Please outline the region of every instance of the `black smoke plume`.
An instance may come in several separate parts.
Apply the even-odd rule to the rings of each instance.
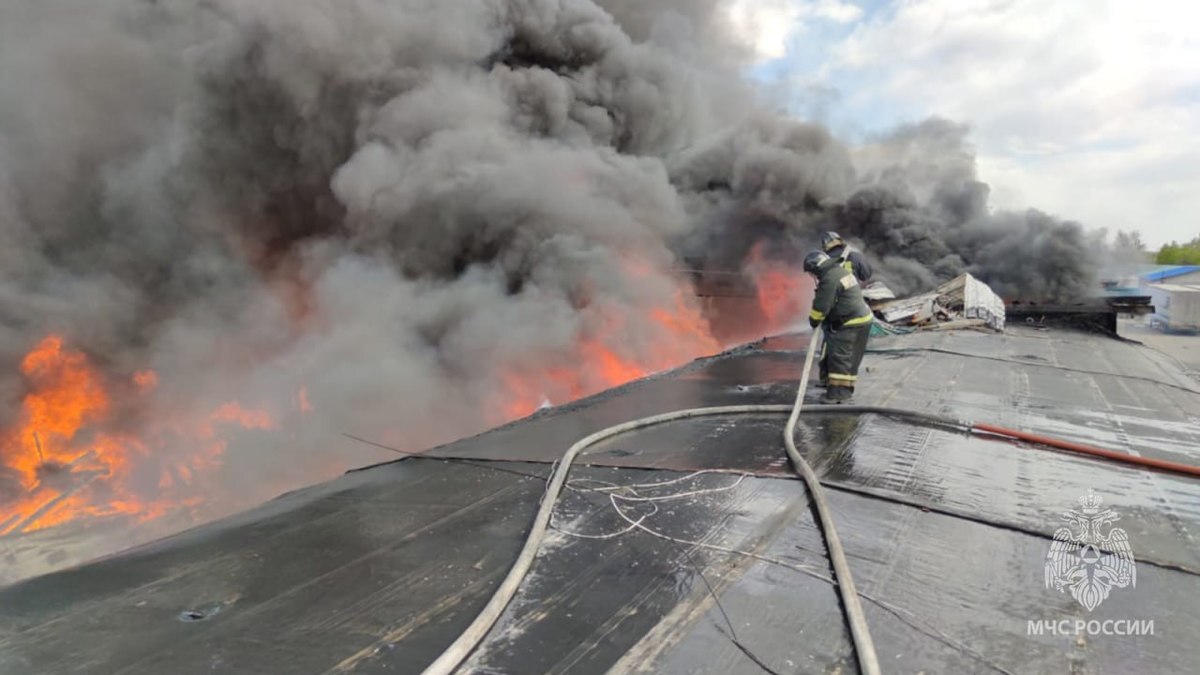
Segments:
[[[733,74],[749,55],[726,32],[720,1],[649,3],[627,0],[92,0],[16,0],[0,8],[0,430],[18,429],[30,381],[19,373],[20,359],[49,333],[85,354],[112,384],[115,401],[105,429],[141,437],[149,449],[127,487],[140,495],[206,498],[193,516],[208,519],[381,456],[339,438],[347,430],[412,450],[480,430],[506,418],[493,407],[518,377],[526,390],[557,402],[606,385],[580,358],[580,344],[599,344],[628,361],[658,366],[711,351],[719,345],[647,317],[698,311],[678,267],[738,268],[755,242],[768,240],[773,256],[796,259],[829,226],[860,242],[898,292],[918,290],[966,269],[1013,295],[1073,296],[1090,283],[1081,228],[1038,213],[991,214],[962,127],[938,120],[908,127],[865,147],[846,147],[823,128],[772,112]],[[229,443],[217,466],[192,467],[196,441],[185,430],[232,403],[269,414],[276,432],[221,417],[214,433]],[[147,369],[157,372],[159,387],[136,396],[116,385]],[[0,471],[0,499],[22,490],[12,471]],[[575,371],[571,387],[549,374]],[[6,456],[20,450],[5,430]]]

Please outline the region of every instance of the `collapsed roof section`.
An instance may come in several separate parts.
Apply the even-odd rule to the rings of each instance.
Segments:
[[[1006,315],[1004,302],[991,288],[968,273],[963,274],[944,283],[931,292],[907,298],[876,301],[871,303],[877,315],[889,324],[934,327],[946,322],[953,322],[952,327],[984,326],[997,330],[1004,330]],[[875,298],[886,298],[892,294],[877,293],[867,294],[868,300]]]

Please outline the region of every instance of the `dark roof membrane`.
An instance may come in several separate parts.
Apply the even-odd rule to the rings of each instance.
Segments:
[[[581,436],[612,424],[673,409],[745,403],[791,403],[804,341],[780,338],[758,343],[398,462],[352,473],[235,516],[108,559],[0,589],[0,673],[418,672],[440,654],[484,605],[521,547],[553,461]],[[1200,488],[1194,479],[1097,461],[1076,455],[921,427],[875,416],[822,415],[803,418],[799,441],[826,485],[885,672],[1193,672],[1199,660],[1200,598]],[[747,415],[684,421],[609,440],[582,456],[554,516],[551,537],[516,599],[464,670],[472,672],[765,672],[855,672],[857,667],[807,493],[782,458],[783,415]],[[1130,453],[1200,463],[1200,397],[1167,359],[1149,349],[1093,335],[1017,329],[1002,335],[959,331],[872,339],[856,402],[908,408],[1028,429]],[[1068,594],[1045,586],[1045,561],[1055,532],[1091,488],[1119,515],[1136,558],[1136,586],[1115,589],[1090,613]],[[1154,635],[1087,634],[1089,621],[1113,631],[1120,621],[1153,622]],[[1084,621],[1084,635],[1050,633],[1041,622]]]

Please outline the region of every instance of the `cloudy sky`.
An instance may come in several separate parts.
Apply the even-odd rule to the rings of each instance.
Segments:
[[[1163,0],[905,0],[734,0],[729,10],[744,39],[756,46],[761,61],[751,68],[752,77],[772,85],[795,113],[826,123],[848,141],[864,140],[899,123],[936,115],[969,123],[979,156],[980,177],[991,185],[994,206],[1022,208],[1030,206],[1095,227],[1139,230],[1150,246],[1200,236],[1200,11],[1200,3]]]

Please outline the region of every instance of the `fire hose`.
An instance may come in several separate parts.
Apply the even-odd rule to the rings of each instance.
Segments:
[[[785,448],[795,470],[810,490],[831,563],[861,671],[869,675],[880,675],[880,666],[844,551],[837,533],[823,488],[811,467],[799,453],[794,440],[795,428],[802,410],[812,413],[875,414],[953,431],[994,435],[1100,458],[1129,465],[1200,477],[1200,466],[1142,457],[988,424],[959,420],[946,416],[881,406],[824,405],[803,406],[803,401],[815,353],[820,350],[821,332],[817,330],[808,348],[795,402],[791,406],[778,404],[722,406],[680,410],[630,421],[594,432],[571,446],[555,466],[524,545],[505,578],[470,626],[431,664],[423,671],[422,675],[449,675],[476,649],[512,600],[536,558],[548,528],[551,516],[573,462],[582,451],[614,436],[664,423],[706,416],[738,414],[790,413],[784,435]]]

